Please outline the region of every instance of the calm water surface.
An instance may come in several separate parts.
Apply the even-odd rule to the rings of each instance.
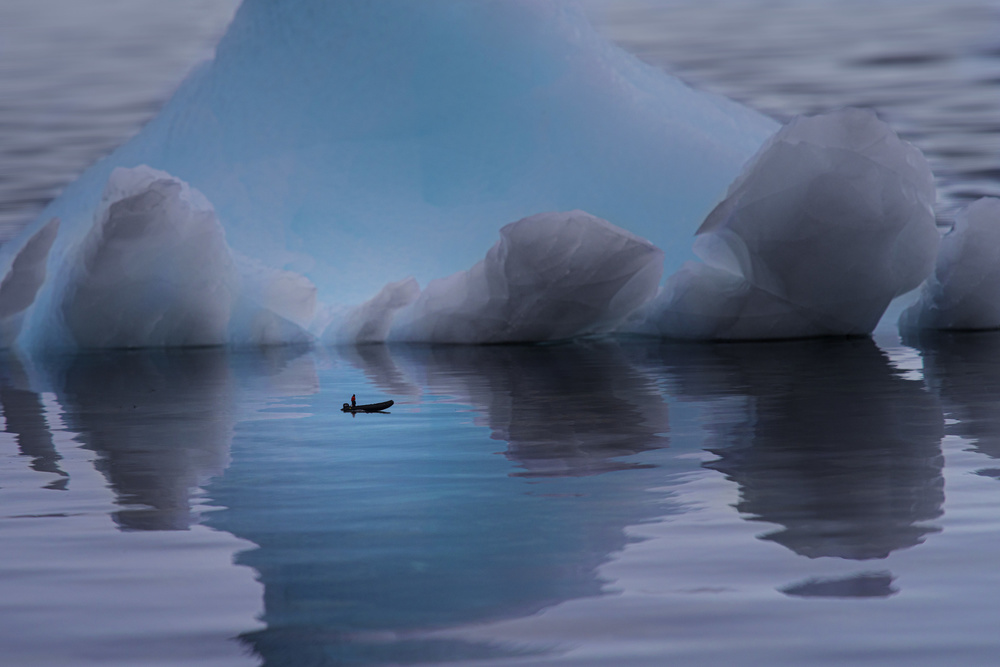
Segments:
[[[713,346],[597,341],[530,347],[363,347],[358,349],[99,353],[44,359],[0,357],[0,665],[268,665],[274,667],[435,663],[480,665],[997,664],[1000,600],[1000,333],[904,341],[884,332],[869,339]],[[847,105],[873,106],[929,155],[938,177],[943,219],[964,199],[998,192],[1000,49],[996,2],[595,2],[605,30],[638,54],[704,87],[731,95],[779,117]],[[136,131],[224,26],[236,3],[227,0],[137,1],[10,0],[0,4],[0,228],[15,231],[80,170]],[[363,400],[396,399],[389,414],[345,415],[337,408],[353,392]]]
[[[30,364],[13,356],[3,360],[0,489],[3,557],[0,561],[0,651],[7,665],[327,665],[450,662],[571,665],[658,664],[673,655],[683,664],[884,664],[887,655],[910,664],[992,664],[997,646],[1000,474],[1000,333],[882,346],[868,339],[702,346],[623,341],[528,347],[375,347],[333,351],[119,353],[83,355]],[[364,399],[396,398],[388,414],[346,415],[337,408],[352,391]]]

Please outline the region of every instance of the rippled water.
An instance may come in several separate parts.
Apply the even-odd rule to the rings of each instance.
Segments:
[[[992,664],[997,649],[998,467],[1000,333],[922,341],[917,348],[877,344],[867,339],[764,344],[677,345],[628,341],[530,347],[375,347],[329,351],[121,353],[79,355],[32,365],[10,356],[3,360],[0,400],[5,420],[1,462],[0,655],[6,665],[262,664],[283,666],[462,662],[513,665],[689,664],[886,664]],[[363,399],[396,398],[388,414],[344,415],[337,407],[354,391]]]
[[[901,342],[894,338],[703,346],[628,341],[489,348],[365,347],[356,349],[99,353],[44,359],[0,357],[0,665],[265,665],[276,666],[434,663],[481,665],[995,664],[1000,514],[1000,333]],[[996,2],[615,2],[593,1],[609,33],[650,61],[779,116],[852,104],[872,105],[933,159],[946,218],[960,200],[997,191],[999,43]],[[0,9],[0,228],[16,229],[79,170],[129,136],[152,114],[188,66],[205,54],[234,7],[230,0],[184,2],[9,0]],[[395,398],[390,414],[346,415],[337,408],[353,392],[363,399]]]

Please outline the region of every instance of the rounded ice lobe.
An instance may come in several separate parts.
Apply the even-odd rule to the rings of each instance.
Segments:
[[[902,140],[871,111],[848,109],[819,116],[796,118],[767,141],[728,190],[726,198],[709,214],[697,233],[694,250],[705,264],[689,263],[667,280],[659,296],[644,312],[645,321],[633,327],[640,332],[674,338],[709,339],[767,339],[870,334],[892,299],[916,287],[931,272],[939,241],[933,213],[935,190],[930,169],[919,150]]]
[[[979,330],[1000,328],[1000,198],[982,198],[963,209],[956,218],[954,226],[943,238],[935,270],[922,287],[918,301],[902,313],[899,323],[900,330]]]
[[[611,331],[631,312],[654,294],[662,274],[663,252],[644,239],[581,211],[542,213],[502,227],[499,241],[488,251],[486,257],[468,270],[431,282],[413,303],[401,309],[394,319],[388,338],[397,341],[448,343],[490,343],[551,341]]]
[[[132,169],[117,168],[110,177],[92,228],[67,258],[61,282],[64,286],[58,306],[68,340],[77,347],[90,348],[218,345],[228,342],[228,324],[236,296],[237,276],[222,227],[209,203],[200,193],[166,173],[143,166]]]

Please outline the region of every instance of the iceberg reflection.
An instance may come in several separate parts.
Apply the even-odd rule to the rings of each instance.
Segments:
[[[545,346],[394,346],[390,355],[431,393],[448,395],[472,405],[494,438],[507,444],[506,457],[521,468],[518,477],[579,476],[637,467],[643,465],[620,458],[667,446],[668,408],[654,379],[628,362],[620,346],[609,341]]]
[[[896,593],[898,589],[892,586],[894,578],[889,572],[870,572],[837,579],[812,579],[782,588],[781,591],[787,595],[795,597],[856,598],[888,597]]]
[[[859,559],[885,558],[892,551],[913,546],[938,529],[925,523],[941,516],[944,497],[940,442],[944,424],[940,407],[921,382],[902,378],[871,339],[834,339],[765,344],[662,346],[658,349],[663,371],[672,382],[672,392],[681,399],[735,397],[738,401],[718,402],[716,410],[708,412],[706,427],[710,434],[706,449],[720,458],[706,464],[739,484],[741,497],[735,508],[749,520],[780,524],[780,530],[763,535],[803,556]]]
[[[55,371],[58,399],[63,408],[63,420],[85,446],[100,455],[96,464],[116,493],[122,509],[115,513],[115,521],[123,528],[133,530],[186,530],[193,522],[191,494],[211,477],[222,473],[229,462],[229,451],[233,430],[233,385],[227,351],[218,348],[169,352],[120,352],[81,354],[67,358],[65,365]]]
[[[926,383],[940,399],[945,415],[954,421],[946,427],[947,434],[960,436],[970,440],[975,450],[993,459],[1000,459],[1000,384],[996,381],[1000,370],[1000,331],[970,332],[934,332],[924,331],[918,338],[907,341],[919,348],[923,359]],[[984,471],[989,476],[996,476],[990,471]]]
[[[616,345],[574,345],[563,346],[487,347],[378,346],[343,349],[319,396],[302,399],[314,416],[294,422],[293,432],[278,421],[255,423],[253,433],[236,439],[233,465],[208,487],[214,502],[226,508],[207,517],[208,524],[254,542],[258,547],[240,555],[239,562],[255,569],[265,589],[265,630],[245,635],[243,640],[268,664],[346,664],[426,662],[508,656],[518,648],[429,638],[427,631],[464,624],[527,616],[567,600],[604,594],[606,583],[599,575],[600,566],[628,543],[625,527],[679,510],[649,488],[665,486],[663,470],[639,465],[626,457],[666,444],[667,412],[656,382],[628,362]],[[400,397],[391,419],[345,419],[336,410],[343,376],[368,377],[379,393]],[[506,444],[498,457],[497,439]]]

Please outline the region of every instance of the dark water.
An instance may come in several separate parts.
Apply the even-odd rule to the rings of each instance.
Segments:
[[[281,666],[441,663],[487,665],[840,664],[995,665],[1000,582],[1000,333],[904,341],[882,333],[869,339],[713,346],[597,341],[530,347],[363,347],[358,349],[99,353],[44,359],[0,358],[0,665],[258,665]],[[996,3],[984,2],[759,2],[594,3],[608,32],[650,61],[779,116],[852,104],[872,105],[928,154],[938,175],[944,218],[965,198],[997,192],[999,54]],[[9,0],[0,5],[0,224],[14,230],[88,163],[126,138],[153,113],[186,67],[206,53],[234,6],[231,2],[122,3]],[[396,399],[390,414],[346,415],[337,409],[352,392],[363,400]]]

